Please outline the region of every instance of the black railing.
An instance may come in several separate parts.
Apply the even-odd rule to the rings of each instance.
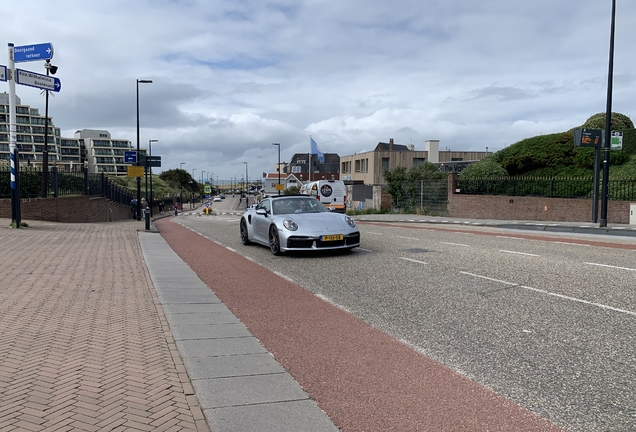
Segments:
[[[464,179],[460,176],[457,180],[455,193],[463,194],[484,195],[531,196],[557,198],[580,198],[593,199],[593,178],[544,178],[522,177],[486,178]],[[609,191],[609,200],[636,200],[636,179],[630,179],[617,179],[608,181]]]
[[[51,166],[48,178],[49,182],[47,196],[51,197],[84,195],[93,196],[102,196],[116,203],[130,206],[131,200],[136,196],[127,190],[111,182],[109,178],[103,173],[70,172],[60,171]],[[38,198],[42,196],[42,170],[38,167],[20,166],[20,198]],[[11,194],[10,183],[10,165],[0,165],[0,198],[10,198]]]

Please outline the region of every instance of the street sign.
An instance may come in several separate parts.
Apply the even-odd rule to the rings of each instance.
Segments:
[[[622,150],[623,138],[623,132],[621,131],[612,131],[611,134],[611,140],[610,142],[611,150]]]
[[[207,185],[205,186],[204,187],[204,191],[206,194],[210,194],[211,192],[211,187]]]
[[[130,177],[144,177],[144,175],[145,171],[143,166],[128,166],[127,169],[127,175]]]
[[[32,72],[19,69],[16,69],[16,83],[24,85],[38,88],[55,92],[59,92],[61,88],[61,81],[57,78]]]
[[[205,204],[206,208],[209,208],[210,207],[210,203],[209,202]]]
[[[124,162],[127,163],[136,164],[137,162],[137,152],[135,151],[124,151]]]
[[[574,130],[574,142],[575,146],[588,147],[600,147],[602,142],[602,138],[604,134],[604,130],[594,129],[585,129],[578,129]]]
[[[14,47],[14,62],[22,62],[44,60],[51,59],[54,54],[53,45],[50,43],[45,43],[41,44],[36,44],[32,45],[18,46]]]
[[[150,156],[144,155],[145,154],[140,154],[140,164],[146,167],[161,167],[161,156]]]
[[[3,65],[0,65],[0,81],[7,81],[7,67]]]
[[[284,184],[277,184],[276,183],[275,188],[277,191],[281,191],[285,189]]]

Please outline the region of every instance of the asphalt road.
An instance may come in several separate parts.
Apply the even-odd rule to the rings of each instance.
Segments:
[[[636,264],[636,239],[602,237],[603,246],[597,238],[569,235],[532,234],[487,228],[449,229],[430,228],[425,225],[360,224],[363,247],[346,254],[296,254],[275,258],[266,247],[240,245],[237,215],[179,217],[178,222],[213,241],[294,282],[387,334],[565,429],[575,431],[636,429]]]

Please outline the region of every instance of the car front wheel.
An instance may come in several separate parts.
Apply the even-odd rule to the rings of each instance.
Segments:
[[[280,245],[280,241],[277,229],[273,224],[270,228],[269,233],[269,243],[271,252],[275,255],[281,255]]]
[[[240,233],[241,241],[243,245],[249,245],[252,243],[249,239],[248,230],[247,225],[245,219],[242,219],[240,223]]]

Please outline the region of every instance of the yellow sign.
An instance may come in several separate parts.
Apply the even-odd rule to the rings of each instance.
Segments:
[[[209,186],[205,186],[204,189],[204,193],[208,194],[211,193],[211,187]]]
[[[127,169],[127,175],[131,177],[143,177],[144,175],[144,167],[142,166],[128,166]]]
[[[284,185],[282,184],[276,184],[275,187],[276,190],[279,191],[277,190],[283,191],[284,189]]]

